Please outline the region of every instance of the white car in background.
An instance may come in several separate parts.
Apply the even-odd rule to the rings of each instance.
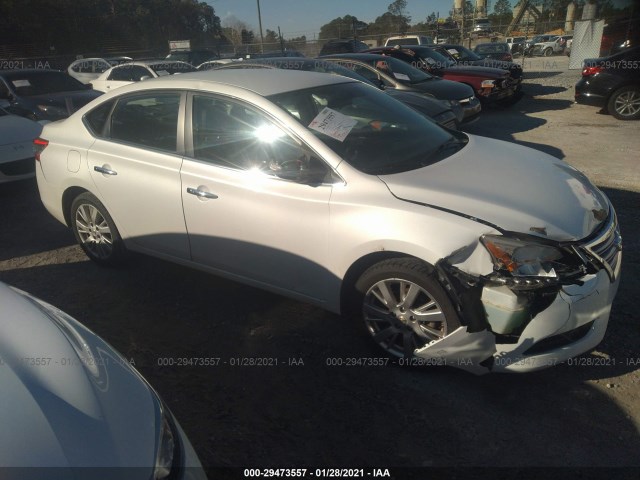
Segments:
[[[26,118],[11,114],[1,107],[8,107],[9,103],[0,99],[0,184],[30,178],[35,175],[35,164],[33,146],[33,141],[39,136],[42,129],[42,124]]]
[[[390,356],[462,368],[478,373],[493,371],[529,371],[549,367],[592,349],[603,339],[620,276],[621,242],[615,211],[606,196],[578,171],[562,161],[541,152],[515,144],[447,130],[374,87],[344,76],[276,69],[228,69],[167,77],[126,87],[105,95],[65,120],[47,125],[37,143],[37,177],[41,200],[52,215],[71,228],[84,251],[96,263],[110,265],[126,260],[126,250],[135,250],[310,302],[333,312],[356,316],[367,334]]]
[[[91,82],[94,90],[105,92],[133,83],[149,79],[171,75],[192,72],[196,70],[193,66],[185,62],[168,60],[153,60],[149,61],[128,62],[108,69],[97,78]]]
[[[108,57],[106,58],[87,58],[79,59],[71,63],[67,69],[68,74],[85,84],[89,84],[107,70],[116,65],[132,61],[132,58],[128,57]]]
[[[202,480],[207,479],[196,453],[176,420],[158,395],[129,362],[99,337],[64,312],[26,293],[0,282],[0,397],[0,468],[3,480],[22,480],[26,478],[68,479],[159,480],[163,479]]]

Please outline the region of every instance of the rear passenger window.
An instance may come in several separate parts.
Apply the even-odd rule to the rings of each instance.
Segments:
[[[151,94],[129,97],[119,100],[111,116],[110,133],[110,139],[161,150],[173,153],[177,151],[177,140],[178,118],[180,102],[180,93],[163,93],[161,94]]]
[[[85,115],[85,122],[89,129],[95,136],[102,137],[106,134],[105,128],[106,128],[108,118],[115,102],[115,100],[104,103]]]

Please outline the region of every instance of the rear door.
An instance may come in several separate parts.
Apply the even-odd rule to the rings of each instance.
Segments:
[[[87,115],[87,121],[98,138],[88,152],[89,171],[101,198],[123,236],[140,247],[157,253],[185,259],[189,257],[188,241],[182,208],[180,174],[182,162],[183,136],[184,100],[186,94],[174,91],[148,91],[144,93],[127,95],[102,106]]]

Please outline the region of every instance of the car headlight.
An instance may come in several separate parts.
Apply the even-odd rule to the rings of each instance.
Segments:
[[[484,90],[484,88],[494,88],[495,86],[495,80],[484,80],[481,82],[481,86]]]
[[[481,241],[490,254],[493,261],[495,270],[513,277],[515,284],[534,285],[554,283],[562,278],[583,274],[585,270],[584,263],[576,256],[565,250],[555,246],[538,243],[533,240],[523,240],[497,235],[485,235],[481,237]]]
[[[158,443],[154,473],[154,480],[169,479],[173,470],[175,471],[178,458],[177,450],[178,442],[176,438],[167,413],[163,411],[162,416],[162,423]]]

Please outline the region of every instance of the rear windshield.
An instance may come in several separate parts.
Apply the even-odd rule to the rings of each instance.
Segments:
[[[3,76],[18,96],[33,96],[72,91],[85,90],[86,88],[83,84],[65,73],[57,71],[43,71],[19,72],[3,72]]]
[[[393,77],[402,83],[415,84],[430,80],[434,77],[433,76],[422,71],[401,60],[387,56],[386,55],[385,57],[372,63],[379,70]]]
[[[152,64],[148,66],[159,76],[168,75],[172,75],[178,73],[184,73],[198,71],[192,65],[185,63],[176,63],[166,62],[168,63]]]

